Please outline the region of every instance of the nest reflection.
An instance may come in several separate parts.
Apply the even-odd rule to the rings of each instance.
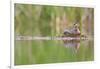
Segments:
[[[76,52],[77,52],[80,46],[80,41],[82,40],[64,40],[63,43],[64,41],[64,46],[67,48],[69,48]]]

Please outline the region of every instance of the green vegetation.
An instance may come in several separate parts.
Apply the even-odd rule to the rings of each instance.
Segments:
[[[73,26],[74,23],[78,23],[79,26],[82,33],[84,33],[90,36],[93,35],[93,8],[89,8],[75,7],[70,7],[54,6],[42,6],[40,5],[36,6],[38,5],[22,4],[15,4],[15,33],[21,35],[28,35],[37,36],[35,35],[40,36],[61,36],[63,31],[65,28],[69,28]]]

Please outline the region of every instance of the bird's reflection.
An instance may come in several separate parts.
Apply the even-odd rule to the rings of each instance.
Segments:
[[[77,52],[80,46],[80,40],[64,40],[63,43],[64,41],[64,45],[66,48],[70,48],[72,51]]]

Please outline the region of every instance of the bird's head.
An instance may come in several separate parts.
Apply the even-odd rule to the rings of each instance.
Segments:
[[[78,24],[74,24],[74,28],[79,28]]]

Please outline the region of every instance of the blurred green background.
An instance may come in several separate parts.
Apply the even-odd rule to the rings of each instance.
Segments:
[[[14,6],[14,11],[15,11],[14,15],[14,19],[15,23],[14,22],[15,30],[15,35],[19,35],[34,36],[49,36],[51,37],[60,36],[64,35],[62,34],[64,30],[64,29],[68,28],[72,28],[73,24],[76,22],[78,23],[81,33],[86,35],[89,37],[93,38],[94,34],[94,10],[93,8],[75,7],[58,6],[40,5],[24,4],[20,4],[16,3]],[[14,49],[15,53],[14,55],[15,57],[15,65],[33,64],[48,63],[68,62],[81,61],[90,61],[94,59],[94,53],[93,40],[82,41],[76,42],[72,42],[74,41],[64,43],[63,41],[53,40],[33,40],[34,41],[28,40],[30,41],[25,40],[21,41],[15,40],[15,45]],[[70,47],[72,48],[69,48]]]
[[[94,26],[93,21],[94,23],[94,17],[93,12],[94,14],[94,9],[92,8],[75,7],[71,7],[57,6],[48,6],[44,5],[44,6],[39,5],[25,4],[15,4],[15,33],[19,35],[25,35],[40,36],[61,36],[63,32],[63,31],[65,28],[69,28],[76,22],[78,23],[80,28],[81,32],[90,36],[93,35]]]

